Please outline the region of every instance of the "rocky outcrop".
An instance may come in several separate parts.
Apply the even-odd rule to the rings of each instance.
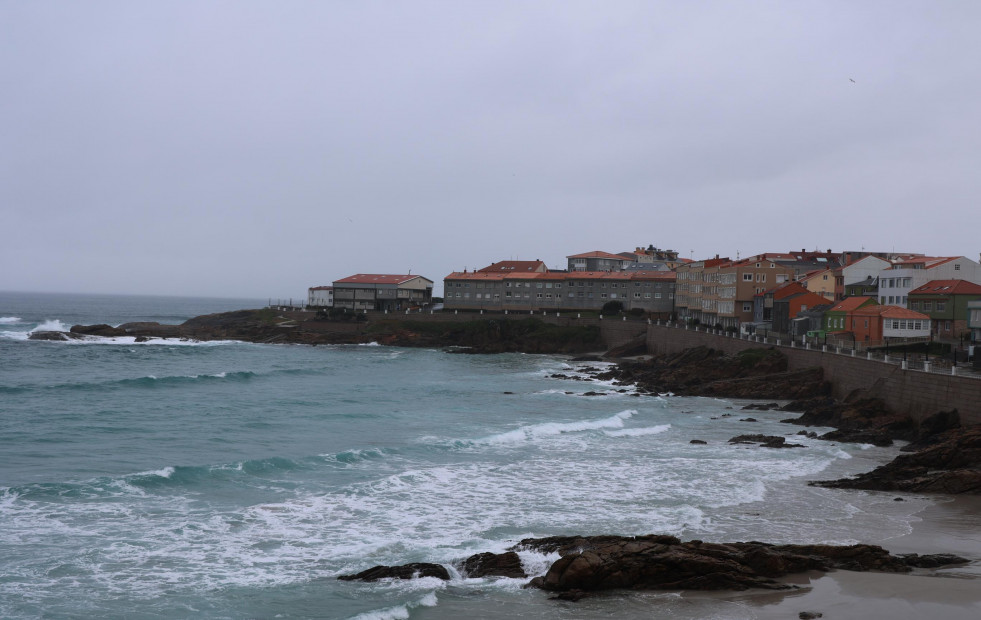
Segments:
[[[86,326],[76,325],[71,328],[70,332],[74,334],[107,337],[115,337],[128,335],[124,329],[113,327],[107,324],[98,324]]]
[[[773,436],[758,434],[747,434],[734,437],[728,440],[729,443],[744,444],[757,444],[761,447],[772,448],[802,448],[806,446],[801,444],[791,443],[787,443],[785,437],[779,436]]]
[[[900,455],[890,463],[851,478],[829,481],[814,481],[812,485],[832,488],[958,494],[981,494],[981,426],[964,428],[955,428],[936,435],[929,436],[928,445],[915,453]]]
[[[398,566],[389,566],[379,565],[356,574],[340,575],[336,579],[348,581],[363,581],[370,582],[385,578],[408,579],[427,577],[434,577],[444,580],[450,580],[450,575],[446,568],[439,564],[425,563],[411,563]]]
[[[76,334],[68,332],[52,331],[36,331],[29,333],[28,338],[29,340],[52,341],[60,341],[77,340],[85,337],[80,334]]]
[[[669,392],[680,395],[720,396],[733,398],[776,399],[794,400],[826,395],[830,388],[823,378],[822,370],[818,367],[788,372],[786,357],[776,349],[748,349],[732,356],[706,347],[697,347],[675,354],[656,356],[649,361],[621,364],[616,368],[599,375],[601,379],[636,385],[638,389],[651,393]]]
[[[509,551],[501,554],[487,553],[476,554],[467,558],[461,566],[461,570],[467,577],[474,578],[493,576],[515,578],[526,578],[527,576],[522,566],[520,558],[516,552]]]
[[[551,591],[592,591],[612,589],[651,589],[742,590],[750,588],[784,589],[790,587],[774,579],[789,574],[813,570],[824,571],[836,568],[857,571],[907,572],[921,559],[892,555],[880,547],[872,545],[772,545],[759,542],[707,543],[700,541],[683,542],[672,536],[651,535],[635,537],[604,536],[582,537],[559,537],[522,540],[518,546],[548,553],[558,551],[560,559],[553,563],[545,575],[532,581],[532,585]],[[942,561],[948,563],[967,562],[951,555]]]

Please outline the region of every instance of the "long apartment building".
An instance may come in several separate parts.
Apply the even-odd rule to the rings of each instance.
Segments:
[[[620,301],[626,310],[639,309],[658,317],[667,318],[673,312],[675,287],[675,273],[668,271],[597,271],[557,272],[522,270],[485,270],[454,272],[444,278],[444,310],[530,311],[554,311],[599,310],[609,301]]]

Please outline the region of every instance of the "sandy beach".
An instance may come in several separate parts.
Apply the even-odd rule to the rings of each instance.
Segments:
[[[870,619],[909,620],[927,618],[948,620],[975,619],[981,617],[981,497],[958,496],[950,498],[937,498],[936,502],[916,515],[921,520],[914,523],[912,532],[904,536],[882,541],[871,541],[894,553],[954,553],[971,560],[970,564],[934,570],[920,569],[908,574],[840,571],[799,575],[784,580],[802,588],[791,592],[753,592],[719,597],[745,608],[746,616],[763,620],[795,618],[802,612],[819,612],[826,619]]]

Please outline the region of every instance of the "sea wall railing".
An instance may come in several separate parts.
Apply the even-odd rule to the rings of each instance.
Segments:
[[[697,325],[690,325],[683,322],[654,320],[654,325],[671,328],[691,330],[723,338],[729,338],[758,343],[762,345],[806,350],[892,364],[906,370],[937,374],[960,376],[981,379],[981,370],[973,366],[967,358],[967,351],[953,349],[950,356],[932,355],[925,353],[889,350],[882,348],[870,348],[864,343],[831,343],[818,342],[804,338],[794,338],[784,334],[764,333],[748,334]]]

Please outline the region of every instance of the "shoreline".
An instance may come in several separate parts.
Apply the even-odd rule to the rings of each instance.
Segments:
[[[909,573],[858,572],[835,569],[826,573],[811,572],[787,576],[779,581],[797,586],[801,589],[779,592],[759,590],[741,593],[725,592],[683,592],[682,597],[693,601],[710,599],[732,603],[744,609],[748,616],[761,620],[780,620],[797,617],[802,612],[820,613],[825,618],[844,619],[888,618],[892,620],[917,620],[929,617],[946,620],[972,620],[981,616],[981,530],[978,526],[978,517],[981,513],[981,496],[929,496],[932,503],[914,515],[919,521],[912,521],[912,531],[905,535],[881,541],[872,541],[894,554],[919,553],[953,553],[968,558],[971,563],[934,569],[917,569]]]

